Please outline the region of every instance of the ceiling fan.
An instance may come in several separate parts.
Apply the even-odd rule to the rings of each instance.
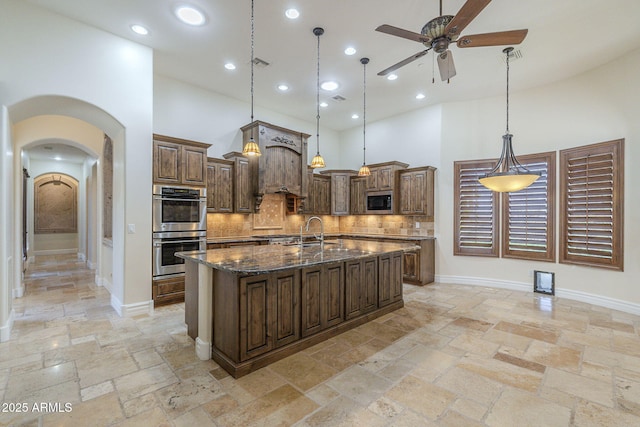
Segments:
[[[442,0],[440,0],[440,16],[429,21],[422,28],[421,33],[417,33],[400,28],[385,24],[375,28],[380,32],[419,42],[428,48],[411,56],[378,73],[379,76],[384,76],[422,57],[432,50],[438,54],[437,60],[442,82],[456,75],[452,54],[448,48],[450,43],[455,42],[457,46],[461,48],[491,46],[520,44],[528,33],[528,29],[506,31],[463,36],[459,35],[473,19],[489,4],[491,0],[467,0],[466,2],[455,16],[447,15],[442,15]]]

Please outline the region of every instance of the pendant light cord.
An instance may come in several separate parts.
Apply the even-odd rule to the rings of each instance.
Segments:
[[[363,165],[366,165],[366,66],[368,62],[368,58],[364,58],[360,61],[363,63]]]
[[[317,85],[316,89],[317,99],[316,107],[317,105],[316,126],[316,133],[317,151],[317,155],[319,155],[319,132],[320,110],[320,103],[319,99],[320,87],[320,35],[323,33],[319,33],[317,36]]]
[[[251,65],[251,108],[251,123],[254,119],[254,0],[252,0],[251,3]]]
[[[509,134],[509,62],[510,50],[506,50],[506,68],[507,72],[506,81],[506,134]]]

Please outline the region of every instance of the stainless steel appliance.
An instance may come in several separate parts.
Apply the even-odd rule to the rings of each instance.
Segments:
[[[153,274],[154,278],[162,278],[157,276],[163,276],[175,274],[184,274],[185,270],[184,264],[185,260],[174,255],[176,252],[191,251],[197,250],[206,251],[206,231],[192,231],[190,232],[175,232],[153,233],[153,251],[152,256]]]
[[[368,192],[366,198],[367,201],[366,208],[367,213],[374,214],[394,214],[393,203],[393,197],[391,192]]]
[[[206,189],[204,188],[158,185],[153,186],[152,229],[154,233],[161,232],[186,231],[206,231]]]

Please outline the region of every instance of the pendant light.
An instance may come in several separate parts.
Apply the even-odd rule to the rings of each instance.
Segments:
[[[503,146],[501,155],[496,166],[488,173],[479,178],[479,182],[490,190],[498,192],[513,192],[521,190],[527,187],[537,180],[541,175],[540,173],[532,172],[522,166],[513,153],[512,142],[513,135],[509,133],[509,58],[513,48],[509,47],[502,50],[506,55],[507,72],[506,111],[506,133],[503,137]]]
[[[251,70],[251,124],[254,120],[254,0],[251,0],[251,60],[250,64]],[[249,141],[245,142],[242,153],[245,156],[252,157],[256,157],[261,155],[260,149],[258,145],[255,141],[253,135],[253,131],[252,129]]]
[[[360,59],[361,64],[363,64],[363,163],[358,172],[358,176],[370,176],[370,170],[366,163],[366,66],[369,62],[369,58],[364,57]]]
[[[317,36],[317,89],[316,87],[317,99],[316,132],[317,153],[312,160],[311,164],[311,168],[323,168],[326,166],[323,158],[320,154],[319,149],[319,131],[320,109],[319,93],[320,89],[320,36],[324,33],[324,29],[319,27],[313,28],[313,34]]]

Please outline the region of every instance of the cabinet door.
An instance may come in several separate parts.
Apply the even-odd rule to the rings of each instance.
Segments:
[[[182,183],[188,185],[202,186],[206,185],[207,150],[203,148],[186,146],[182,146]]]
[[[351,180],[350,193],[351,200],[350,207],[350,214],[366,214],[366,194],[365,190],[367,181],[367,178],[352,178]]]
[[[379,184],[378,177],[378,170],[374,168],[375,169],[370,169],[370,174],[366,179],[366,190],[371,191],[377,191],[378,189]]]
[[[247,327],[240,330],[240,359],[245,360],[263,353],[270,351],[273,347],[273,338],[269,330],[273,328],[273,322],[272,318],[274,310],[271,306],[274,298],[270,297],[268,276],[257,276],[254,278],[244,278],[240,280],[240,299],[241,303],[240,312],[240,324]]]
[[[236,158],[235,169],[234,197],[235,199],[235,212],[240,213],[252,213],[252,201],[253,195],[251,189],[250,165],[248,160],[243,158]]]
[[[274,345],[278,347],[289,343],[298,340],[300,336],[300,309],[299,305],[300,279],[299,270],[295,270],[284,273],[272,275],[273,284],[270,288],[273,294],[268,296],[273,302],[267,305],[268,309],[271,308],[276,311],[270,317],[275,323],[268,328],[268,335],[274,336],[275,340]]]
[[[412,173],[403,173],[400,177],[400,214],[412,214],[412,201],[413,197],[412,190]]]
[[[345,316],[347,320],[358,316],[361,314],[360,300],[361,296],[362,278],[362,265],[361,261],[347,261],[345,264],[345,304],[346,308]]]
[[[221,164],[218,168],[217,175],[218,179],[217,180],[216,190],[217,212],[229,213],[233,212],[233,165]]]
[[[321,297],[322,301],[321,312],[322,329],[333,326],[340,323],[344,320],[344,296],[345,292],[344,263],[328,264],[323,267],[323,272],[324,280],[321,289]]]
[[[405,252],[403,256],[403,262],[404,278],[409,282],[414,282],[420,280],[420,253],[415,251],[410,252]]]
[[[331,199],[331,211],[332,215],[348,215],[350,206],[350,174],[332,174],[331,181],[331,190],[332,194]]]
[[[393,181],[394,168],[390,166],[382,167],[377,170],[377,174],[378,178],[377,179],[378,183],[377,190],[380,191],[393,190]]]
[[[360,298],[361,310],[361,314],[376,310],[378,302],[378,269],[377,258],[363,259],[363,274],[361,288],[362,294]]]
[[[315,205],[315,213],[321,215],[327,215],[331,214],[331,180],[323,177],[324,178],[317,178],[314,182],[314,187],[315,197],[314,201]]]
[[[402,253],[396,253],[381,255],[378,260],[379,281],[378,298],[378,307],[382,307],[391,303],[402,299],[402,287],[403,283],[402,264]]]
[[[163,183],[180,184],[181,180],[181,167],[182,157],[181,146],[178,144],[160,141],[154,141],[153,145],[154,149],[153,157],[154,161],[153,172],[153,180],[157,183]]]
[[[321,299],[322,277],[322,268],[319,266],[315,267],[307,268],[302,269],[301,275],[301,336],[307,336],[318,332],[322,329],[321,320],[321,308],[322,304]]]

